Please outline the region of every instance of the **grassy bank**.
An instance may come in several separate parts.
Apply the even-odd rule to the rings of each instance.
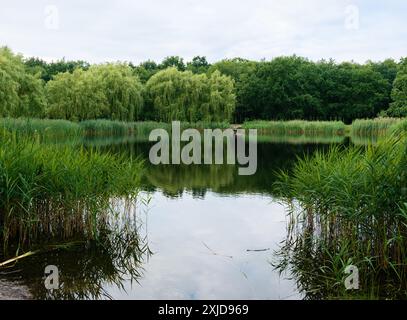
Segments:
[[[312,121],[295,120],[291,121],[248,121],[243,124],[243,128],[248,129],[256,129],[262,133],[268,134],[289,135],[304,135],[308,136],[325,135],[344,135],[345,133],[346,127],[344,123],[340,121]]]
[[[29,136],[40,135],[44,137],[54,137],[58,138],[69,137],[77,137],[83,135],[83,130],[79,124],[77,123],[65,120],[32,119],[16,118],[0,118],[0,130],[11,132],[15,132],[25,136]]]
[[[94,120],[88,120],[80,122],[73,122],[65,120],[12,118],[0,118],[0,129],[10,132],[14,132],[20,135],[27,136],[38,136],[48,138],[69,138],[85,136],[118,136],[133,135],[148,136],[152,129],[161,128],[171,131],[171,123],[155,122],[151,121],[141,122],[127,122],[106,120],[102,119]],[[213,122],[209,123],[203,122],[190,123],[186,122],[181,122],[181,129],[194,128],[200,129],[209,128],[220,128],[224,129],[230,126],[228,122]]]
[[[0,157],[0,240],[6,250],[10,241],[22,246],[38,240],[48,240],[54,238],[63,239],[72,237],[78,234],[90,239],[97,237],[112,207],[111,199],[117,197],[132,197],[137,194],[141,173],[141,163],[137,161],[107,153],[66,146],[45,145],[27,138],[21,137],[11,134],[1,136]]]
[[[356,120],[352,123],[351,130],[351,136],[374,136],[379,137],[384,136],[388,134],[390,129],[395,126],[402,122],[402,119],[398,118],[378,118],[374,119],[364,119]]]
[[[290,270],[295,276],[300,287],[314,298],[369,297],[394,298],[407,297],[407,143],[406,132],[398,131],[398,133],[378,142],[376,146],[364,148],[352,147],[342,151],[340,147],[334,147],[327,153],[318,152],[314,155],[298,161],[291,173],[281,173],[280,182],[275,185],[275,190],[292,209],[291,214],[290,234],[283,252],[286,260],[279,267],[290,265]],[[354,293],[345,290],[343,283],[345,266],[352,264],[359,268],[361,290]]]
[[[148,135],[153,129],[162,128],[171,131],[171,123],[147,121],[143,122],[127,122],[106,120],[102,119],[77,122],[62,120],[11,118],[0,118],[0,129],[4,129],[11,132],[17,132],[26,135],[33,135],[38,134],[44,136],[67,137],[88,135],[89,136],[134,135]],[[246,122],[241,126],[245,129],[257,129],[260,134],[269,134],[283,136],[307,136],[311,137],[320,136],[342,136],[350,134],[352,136],[384,136],[393,128],[402,123],[406,119],[394,118],[375,118],[377,119],[360,120],[356,120],[350,125],[346,125],[340,121],[306,121],[302,120],[284,121],[250,121]],[[223,129],[230,128],[230,124],[226,122],[199,122],[193,123],[181,122],[181,129],[193,128],[202,129],[209,128],[213,129],[218,128]]]

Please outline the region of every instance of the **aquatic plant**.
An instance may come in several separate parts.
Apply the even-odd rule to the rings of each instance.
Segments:
[[[143,264],[152,253],[149,248],[147,238],[143,234],[144,222],[140,215],[140,208],[144,205],[143,201],[118,201],[115,213],[110,215],[98,239],[90,240],[83,236],[78,237],[73,241],[55,244],[49,244],[44,248],[53,248],[45,251],[43,246],[39,253],[20,260],[15,266],[8,266],[7,280],[11,282],[19,281],[20,285],[26,285],[33,299],[110,299],[111,297],[105,287],[113,286],[121,290],[125,290],[124,286],[126,282],[138,282],[144,271]],[[52,264],[58,266],[59,274],[59,290],[47,290],[42,279],[45,266]]]
[[[0,130],[11,132],[15,132],[20,135],[31,136],[39,135],[43,137],[55,137],[59,138],[64,137],[74,137],[81,136],[83,133],[82,129],[78,123],[73,122],[65,120],[52,120],[46,119],[24,118],[0,118]]]
[[[141,175],[142,163],[137,160],[122,156],[103,153],[93,149],[86,150],[81,147],[46,145],[27,138],[7,134],[2,137],[0,149],[0,240],[5,251],[10,241],[17,243],[21,246],[29,244],[33,241],[48,241],[53,238],[64,239],[80,234],[84,235],[90,239],[96,239],[103,224],[112,208],[112,199],[119,197],[134,198],[137,194]]]
[[[306,121],[302,120],[280,121],[267,121],[262,120],[258,121],[248,121],[243,124],[243,128],[248,129],[258,129],[262,133],[274,134],[283,135],[304,135],[308,136],[325,135],[344,135],[346,127],[344,123],[340,121]]]
[[[403,120],[399,118],[393,118],[381,117],[383,118],[369,119],[358,119],[353,121],[351,128],[351,136],[373,136],[378,137],[387,135],[389,133],[389,129],[393,126],[396,125]]]
[[[372,296],[373,290],[376,297],[407,297],[407,141],[405,132],[399,132],[378,142],[375,146],[370,145],[364,148],[354,146],[344,150],[336,145],[327,152],[319,152],[298,161],[290,173],[284,172],[280,173],[279,180],[274,186],[275,192],[291,208],[290,213],[289,235],[284,247],[286,261],[278,266],[288,267],[297,278],[301,287],[312,296],[329,298],[350,296],[343,287],[344,269],[349,263],[359,267],[361,290],[352,295]]]

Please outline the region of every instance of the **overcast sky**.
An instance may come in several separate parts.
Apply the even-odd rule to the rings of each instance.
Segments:
[[[198,1],[188,0],[120,0],[110,1],[94,0],[44,1],[0,0],[0,46],[6,45],[15,51],[28,56],[37,56],[49,60],[62,58],[79,59],[95,62],[125,60],[137,63],[150,59],[158,61],[169,55],[179,55],[188,60],[197,55],[205,55],[211,63],[224,58],[241,57],[251,59],[270,59],[276,56],[297,54],[314,60],[333,58],[338,61],[351,60],[363,62],[369,59],[380,60],[390,57],[397,59],[407,55],[407,0],[296,0],[202,0]]]

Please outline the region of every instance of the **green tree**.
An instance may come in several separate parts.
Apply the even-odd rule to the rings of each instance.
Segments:
[[[149,60],[139,64],[138,66],[134,66],[134,65],[130,63],[130,67],[132,67],[136,75],[138,76],[142,83],[146,83],[151,77],[152,76],[159,71],[160,71],[160,69],[156,62]]]
[[[393,84],[393,88],[391,93],[391,97],[393,101],[390,105],[389,109],[382,114],[395,117],[407,117],[407,58],[401,60],[399,70]]]
[[[211,65],[207,62],[206,57],[202,56],[197,56],[193,58],[192,61],[187,63],[187,69],[195,74],[206,73],[208,70],[210,66]]]
[[[132,70],[128,65],[116,63],[116,64],[108,63],[90,67],[88,73],[93,75],[93,79],[98,79],[101,85],[109,107],[109,113],[105,116],[114,120],[128,121],[139,120],[143,105],[143,87],[137,76],[135,76]]]
[[[89,63],[81,60],[75,61],[67,61],[64,59],[53,62],[48,63],[42,59],[36,58],[28,58],[24,62],[30,72],[34,74],[40,73],[40,77],[46,82],[52,79],[56,74],[61,73],[68,72],[72,73],[75,69],[80,68],[86,70],[90,67]]]
[[[21,116],[30,117],[43,117],[46,102],[43,87],[43,83],[39,76],[29,73],[24,65],[22,56],[13,54],[11,50],[6,47],[0,48],[0,116],[21,117]]]
[[[357,118],[368,118],[375,117],[382,110],[387,108],[388,98],[388,82],[380,73],[375,71],[370,65],[362,65],[348,62],[337,65],[331,62],[321,62],[319,65],[321,77],[321,82],[319,86],[321,94],[322,106],[320,118],[328,120],[335,119],[340,119],[348,123]]]
[[[184,64],[183,58],[182,58],[178,56],[168,56],[170,57],[166,57],[159,66],[160,69],[165,69],[169,67],[173,67],[177,68],[177,70],[181,71],[185,71],[186,69],[185,62]]]
[[[105,64],[91,66],[87,71],[80,69],[76,69],[71,73],[67,72],[58,74],[50,81],[46,84],[46,90],[49,103],[47,111],[47,115],[52,118],[60,118],[77,121],[88,119],[106,118],[114,120],[133,121],[139,118],[143,102],[143,88],[137,76],[135,76],[131,68],[125,64],[114,64],[109,63]]]
[[[234,83],[233,79],[225,75],[223,75],[218,71],[214,71],[210,76],[208,80],[209,86],[208,85],[209,93],[209,110],[203,120],[208,121],[221,122],[226,121],[230,121],[235,110],[236,101],[236,97],[234,91]]]
[[[211,74],[217,70],[221,72],[221,73],[230,77],[234,80],[235,93],[236,97],[236,106],[234,114],[234,121],[238,122],[242,122],[247,119],[256,118],[254,109],[258,102],[256,96],[257,98],[258,83],[254,80],[249,86],[249,78],[253,76],[258,63],[256,62],[240,58],[235,58],[233,59],[226,59],[218,62],[209,67],[208,73]],[[248,104],[249,100],[251,103]]]
[[[159,72],[150,78],[146,85],[146,90],[148,97],[148,106],[153,109],[156,116],[155,120],[159,120],[169,122],[175,120],[195,122],[196,121],[229,121],[234,110],[235,104],[235,100],[233,84],[233,80],[217,72],[212,75],[208,78],[205,73],[196,75],[189,71],[181,72],[172,67]]]

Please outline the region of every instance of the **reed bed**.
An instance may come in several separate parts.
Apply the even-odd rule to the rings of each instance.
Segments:
[[[171,123],[156,122],[152,121],[136,122],[131,122],[115,121],[102,119],[92,120],[88,120],[80,122],[73,122],[65,120],[44,119],[4,118],[0,118],[0,130],[9,132],[13,132],[21,136],[32,137],[38,136],[38,138],[50,140],[52,137],[56,141],[83,137],[84,136],[98,136],[102,137],[115,136],[123,136],[136,135],[144,137],[148,137],[149,133],[154,129],[161,128],[171,132]],[[223,122],[210,123],[204,122],[197,122],[195,123],[181,122],[181,129],[194,128],[200,129],[211,128],[220,128],[222,129],[229,128],[229,123]]]
[[[97,119],[99,120],[88,120],[80,122],[79,121],[79,125],[86,135],[97,136],[122,135],[126,135],[134,133],[134,122],[113,121],[111,120]]]
[[[390,128],[390,134],[396,134],[394,135],[401,134],[404,132],[407,132],[407,119],[403,118],[405,119],[403,119],[395,124]]]
[[[11,132],[16,132],[21,135],[30,136],[40,135],[46,137],[77,137],[82,135],[83,131],[79,124],[71,121],[65,120],[34,119],[16,118],[0,118],[0,130]]]
[[[64,243],[50,246],[53,250],[44,251],[20,260],[16,266],[9,266],[8,273],[13,274],[18,270],[17,277],[27,279],[37,278],[38,274],[43,274],[44,265],[48,265],[47,261],[53,261],[53,264],[64,270],[60,275],[60,282],[64,284],[57,290],[47,290],[41,281],[26,281],[33,299],[49,300],[104,299],[113,299],[106,290],[106,286],[116,286],[124,290],[124,283],[128,280],[138,282],[143,275],[144,271],[143,265],[148,259],[152,253],[149,248],[147,238],[143,231],[143,221],[140,216],[140,201],[118,201],[116,215],[111,214],[107,229],[96,241],[81,237],[77,238],[75,242]]]
[[[388,135],[390,129],[403,121],[399,118],[382,118],[370,119],[360,119],[356,120],[352,123],[351,130],[351,136],[371,136],[382,137]]]
[[[248,129],[256,129],[263,133],[267,134],[290,135],[304,135],[308,136],[329,135],[344,135],[346,127],[344,123],[340,121],[313,121],[295,120],[290,121],[248,121],[243,124],[243,128]]]
[[[370,146],[363,148],[354,147],[344,150],[339,147],[332,147],[327,153],[317,152],[312,156],[298,161],[291,173],[283,172],[279,174],[280,181],[274,185],[276,192],[291,209],[291,221],[289,225],[289,235],[285,247],[290,259],[279,266],[291,266],[291,272],[297,276],[301,286],[307,288],[306,292],[313,292],[317,298],[344,297],[348,295],[343,285],[344,269],[349,263],[359,267],[362,288],[357,295],[371,296],[373,291],[376,297],[395,298],[407,298],[407,141],[405,132],[399,132],[378,142],[376,146]]]
[[[100,152],[92,149],[86,150],[80,147],[45,145],[27,138],[23,138],[10,134],[2,136],[0,150],[0,238],[6,251],[9,241],[23,246],[37,240],[48,240],[54,238],[62,239],[69,238],[77,234],[85,235],[89,239],[97,238],[100,230],[109,213],[112,206],[111,200],[118,197],[133,198],[137,193],[141,175],[142,165],[140,161]]]

